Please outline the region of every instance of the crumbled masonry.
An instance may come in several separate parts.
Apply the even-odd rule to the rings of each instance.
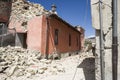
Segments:
[[[21,0],[13,0],[12,7],[11,15],[10,20],[14,20],[17,21],[15,20],[20,21],[24,22],[20,25],[22,26],[26,28],[27,28],[27,21],[28,21],[32,18],[36,16],[40,16],[44,14],[48,14],[49,12],[48,11],[44,9],[44,7],[39,4],[33,3],[27,2],[29,1]]]
[[[19,47],[10,47],[10,46],[3,48],[4,47],[0,47],[0,76],[1,74],[6,76],[2,76],[1,80],[7,79],[8,78],[12,76],[18,77],[23,76],[29,77],[33,76],[37,74],[43,74],[47,72],[50,74],[56,74],[65,72],[65,71],[61,64],[53,63],[52,64],[52,60],[41,59],[41,55],[40,52],[33,50],[24,49]]]

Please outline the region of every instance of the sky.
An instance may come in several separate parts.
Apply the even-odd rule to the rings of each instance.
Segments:
[[[51,10],[51,5],[54,4],[55,4],[57,8],[56,12],[57,11],[59,17],[60,17],[67,22],[74,26],[79,25],[85,29],[85,37],[89,37],[95,35],[95,31],[92,26],[91,15],[90,0],[28,0],[31,2],[38,3],[42,5],[45,9],[50,10]]]

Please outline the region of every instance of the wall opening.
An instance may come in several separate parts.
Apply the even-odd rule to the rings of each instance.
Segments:
[[[54,41],[55,45],[58,45],[58,34],[59,30],[57,29],[55,29],[55,34]]]
[[[27,33],[17,33],[16,36],[16,46],[21,46],[19,47],[27,48],[27,44],[26,41],[27,37]]]
[[[69,34],[69,46],[71,46],[71,34]]]
[[[76,38],[76,46],[78,46],[79,45],[78,38],[77,36]]]
[[[16,30],[14,29],[8,29],[5,23],[0,23],[0,47],[5,47],[9,45],[11,46],[15,46],[15,38]]]

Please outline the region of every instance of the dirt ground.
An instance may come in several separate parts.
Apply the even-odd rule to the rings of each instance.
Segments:
[[[1,77],[5,76],[4,74],[0,74],[0,79],[1,80],[95,80],[95,60],[93,55],[92,57],[92,53],[80,53],[80,54],[64,58],[63,58],[59,60],[53,60],[52,62],[53,66],[54,64],[58,64],[61,65],[59,69],[65,69],[60,72],[58,73],[57,74],[55,70],[51,70],[52,72],[53,73],[49,73],[50,71],[45,70],[47,71],[43,74],[37,74],[33,76],[22,76],[18,77],[12,76],[6,79],[1,78]]]
[[[57,75],[48,76],[40,80],[95,80],[95,59],[92,55],[92,53],[80,53],[80,55],[77,55],[61,59],[59,62],[63,65],[65,69],[65,73],[64,73]]]

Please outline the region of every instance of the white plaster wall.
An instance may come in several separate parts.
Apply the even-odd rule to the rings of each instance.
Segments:
[[[92,26],[96,29],[100,29],[99,22],[98,24],[99,20],[99,12],[98,14],[99,9],[98,4],[95,4],[100,0],[91,0],[91,14],[93,15],[92,18],[92,23],[93,21]]]
[[[103,18],[102,16],[103,24],[103,32],[104,38],[103,36],[104,40],[104,49],[105,55],[104,53],[105,63],[105,80],[112,80],[112,2],[111,4],[112,0],[102,0],[104,4],[102,6],[102,14]],[[91,10],[92,18],[92,24],[96,31],[96,61],[95,59],[96,65],[96,80],[101,80],[100,75],[100,46],[99,42],[100,34],[99,17],[99,8],[98,4],[95,4],[99,1],[97,0],[91,0],[91,8],[92,12]],[[118,51],[119,49],[118,54],[118,80],[120,80],[120,0],[118,0],[118,42],[119,44]]]

